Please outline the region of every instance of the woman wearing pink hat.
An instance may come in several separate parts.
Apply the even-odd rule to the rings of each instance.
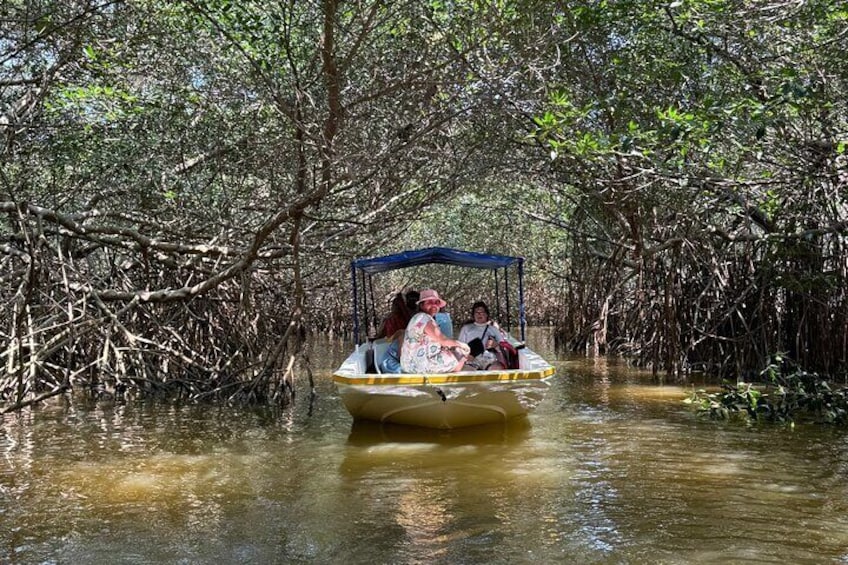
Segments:
[[[467,344],[447,337],[441,332],[434,318],[435,314],[446,304],[432,288],[421,291],[418,302],[419,312],[413,316],[406,328],[401,356],[401,368],[404,373],[427,374],[456,372],[462,370],[470,350]]]

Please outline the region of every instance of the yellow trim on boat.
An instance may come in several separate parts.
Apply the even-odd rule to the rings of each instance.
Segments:
[[[333,382],[351,385],[407,385],[458,384],[484,382],[505,382],[535,380],[542,380],[553,375],[556,370],[551,366],[540,370],[523,370],[473,373],[409,374],[370,374],[348,375],[337,373],[333,374]]]

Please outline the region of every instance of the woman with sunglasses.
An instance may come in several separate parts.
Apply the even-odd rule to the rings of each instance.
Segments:
[[[460,328],[459,340],[468,344],[472,352],[477,354],[468,362],[468,366],[482,370],[501,370],[505,368],[504,364],[498,355],[499,343],[502,339],[501,332],[496,323],[491,319],[489,309],[485,302],[479,301],[473,304],[471,310],[471,320]],[[476,341],[480,343],[476,348],[480,350],[475,352],[475,347],[470,344]]]

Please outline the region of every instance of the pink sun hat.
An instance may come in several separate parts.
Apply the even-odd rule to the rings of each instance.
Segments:
[[[426,289],[421,291],[419,299],[416,304],[420,304],[426,301],[435,300],[439,302],[439,308],[443,308],[447,303],[443,300],[442,300],[436,291],[432,289]]]

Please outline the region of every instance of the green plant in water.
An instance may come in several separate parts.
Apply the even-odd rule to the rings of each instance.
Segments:
[[[738,382],[734,385],[726,381],[722,383],[720,392],[711,392],[701,389],[694,392],[684,402],[695,405],[699,412],[709,415],[712,419],[728,419],[735,415],[742,415],[755,420],[759,419],[760,414],[767,409],[766,396],[751,383]]]
[[[728,419],[737,415],[752,421],[762,420],[793,424],[800,418],[817,422],[848,425],[848,387],[834,388],[826,378],[815,373],[809,373],[797,367],[783,355],[773,355],[766,367],[760,374],[763,383],[738,382],[734,384],[723,382],[718,392],[709,392],[703,389],[695,391],[683,402],[695,406],[699,412],[715,419]]]

